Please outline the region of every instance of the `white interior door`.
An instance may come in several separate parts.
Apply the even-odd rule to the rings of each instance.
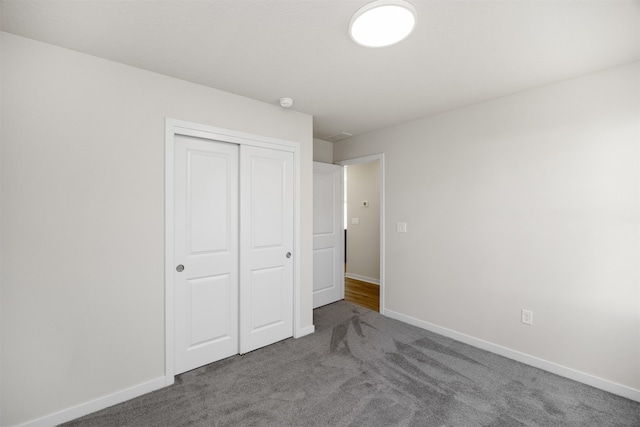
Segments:
[[[344,228],[342,220],[343,204],[343,190],[342,167],[337,165],[314,162],[313,197],[313,309],[340,300],[344,298],[344,259],[343,254]]]
[[[240,353],[245,353],[286,338],[293,336],[293,259],[296,255],[293,251],[293,153],[242,145],[241,150],[241,180],[240,185],[241,207],[240,324]]]
[[[176,135],[174,149],[174,258],[176,266],[174,277],[175,331],[174,335],[175,353],[175,375],[238,353],[238,262],[239,258],[238,239],[238,163],[239,149],[237,145],[180,135]]]

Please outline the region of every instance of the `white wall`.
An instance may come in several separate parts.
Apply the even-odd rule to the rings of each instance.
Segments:
[[[42,417],[164,376],[164,130],[167,117],[300,142],[302,165],[301,193],[302,261],[301,327],[312,327],[312,118],[304,114],[4,33],[2,33],[2,240],[2,372],[1,425],[11,425]]]
[[[351,165],[347,166],[347,267],[346,276],[352,278],[378,284],[380,277],[380,161]],[[353,218],[358,218],[358,224],[353,224]],[[368,208],[363,205],[364,201],[368,201]]]
[[[639,66],[635,63],[363,135],[333,145],[335,161],[382,152],[386,153],[386,310],[425,325],[433,325],[504,347],[602,379],[640,399],[639,156],[640,131]],[[534,326],[524,325],[519,321],[522,307],[534,312]],[[408,222],[408,234],[395,233],[395,222]]]
[[[323,140],[314,138],[313,141],[313,161],[327,163],[333,163],[333,143],[328,141]]]

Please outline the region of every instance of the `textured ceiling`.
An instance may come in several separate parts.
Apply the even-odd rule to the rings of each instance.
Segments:
[[[339,132],[362,133],[581,75],[640,60],[640,0],[412,0],[418,12],[417,28],[410,38],[393,47],[378,49],[357,47],[346,32],[351,15],[369,0],[173,0],[169,1],[103,0],[61,1],[1,0],[1,30],[274,104],[282,97],[295,98],[294,110],[314,115],[314,137],[323,138]]]

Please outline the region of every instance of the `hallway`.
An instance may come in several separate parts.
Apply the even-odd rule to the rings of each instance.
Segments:
[[[380,311],[380,297],[379,293],[380,287],[377,285],[345,277],[345,301],[351,302],[378,312]]]

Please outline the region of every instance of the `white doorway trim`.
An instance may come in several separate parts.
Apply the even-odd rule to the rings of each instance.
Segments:
[[[300,323],[301,316],[300,291],[300,246],[300,145],[296,142],[220,128],[168,118],[165,121],[165,375],[166,385],[174,384],[174,290],[173,271],[175,267],[174,256],[174,217],[173,213],[174,199],[174,143],[175,135],[182,135],[244,145],[288,151],[292,152],[294,157],[293,173],[294,189],[294,228],[293,249],[294,257],[293,270],[293,337],[298,338],[309,333],[308,328],[301,328]]]
[[[384,315],[386,310],[385,299],[385,235],[385,153],[371,155],[335,162],[337,165],[345,166],[368,163],[379,161],[380,167],[380,284],[380,313]]]

